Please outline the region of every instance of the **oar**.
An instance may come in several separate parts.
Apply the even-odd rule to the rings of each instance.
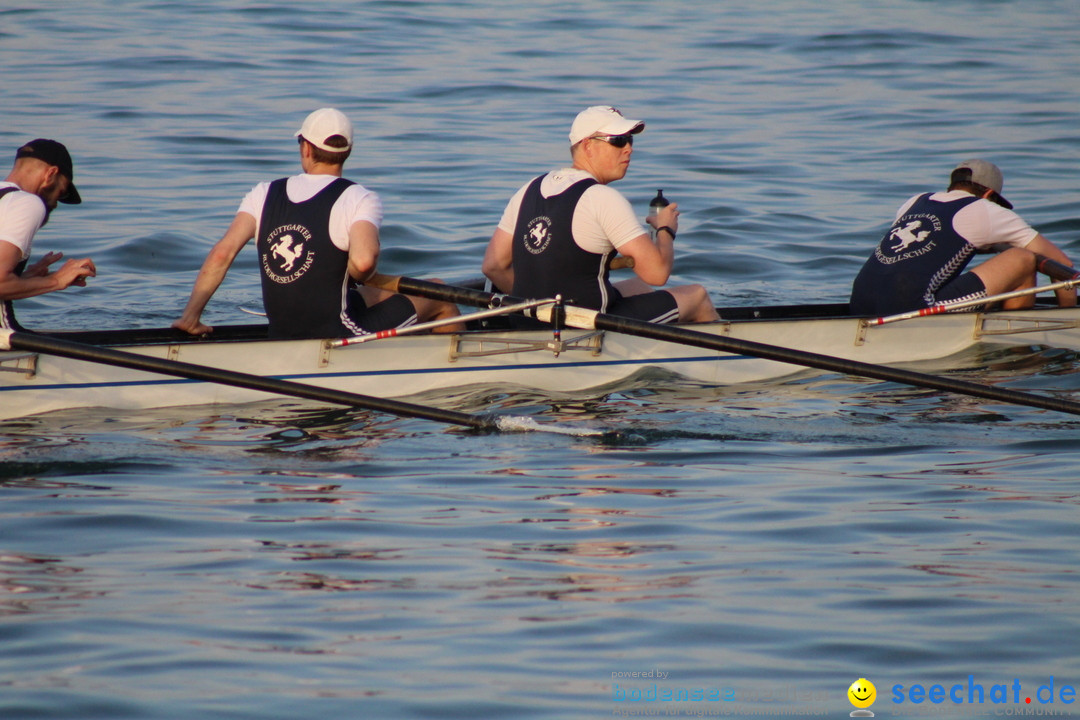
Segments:
[[[454,324],[501,316],[523,311],[544,304],[551,304],[556,301],[549,298],[522,303],[518,305],[491,309],[468,314],[455,316],[423,323],[373,332],[351,337],[328,341],[329,347],[338,348],[359,344],[376,340],[423,332],[439,327]]]
[[[1059,282],[1039,287],[1026,288],[972,300],[951,302],[893,315],[866,320],[869,326],[879,326],[893,322],[942,313],[1039,293],[1074,288],[1080,284],[1080,271],[1042,255],[1036,254],[1036,270]]]
[[[1080,272],[1073,267],[1064,264],[1039,254],[1036,254],[1036,270],[1055,280],[1064,281],[1080,278]]]
[[[530,418],[492,415],[477,415],[309,385],[301,383],[148,356],[31,333],[0,330],[0,350],[17,349],[97,363],[293,397],[389,413],[395,415],[429,420],[486,431],[513,431],[534,430],[577,435],[601,435],[603,431],[570,427],[541,425]]]
[[[939,314],[948,312],[1002,301],[1008,299],[1068,288],[1074,288],[1080,285],[1080,277],[1043,286],[1022,289],[971,300],[950,302],[893,315],[866,320],[868,326],[878,326],[898,321]]]
[[[811,368],[984,398],[1001,402],[1080,415],[1080,403],[901,369],[707,333],[680,326],[663,325],[606,314],[587,309],[565,306],[564,325],[581,329],[607,330],[624,334],[723,352],[757,357]],[[522,302],[516,298],[405,277],[377,276],[370,281],[387,290],[465,304],[486,307]],[[551,307],[542,307],[527,313],[541,321],[550,322],[553,311]]]

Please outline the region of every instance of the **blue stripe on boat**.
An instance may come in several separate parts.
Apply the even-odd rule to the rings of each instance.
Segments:
[[[649,366],[653,365],[698,362],[708,362],[741,359],[747,356],[735,355],[724,355],[714,357],[704,356],[688,357],[615,360],[606,361],[602,360],[553,363],[545,363],[453,368],[429,368],[374,371],[311,373],[274,376],[263,376],[283,380],[294,380],[377,376],[420,375],[438,373],[465,373],[478,372],[491,373],[501,371],[627,365]],[[0,392],[28,390],[147,386],[196,383],[212,383],[208,381],[178,378],[157,380],[39,385],[8,386],[0,387]]]

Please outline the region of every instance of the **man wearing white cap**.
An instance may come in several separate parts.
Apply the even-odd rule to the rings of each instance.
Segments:
[[[374,274],[380,247],[381,202],[376,193],[342,177],[343,167],[353,148],[353,127],[347,116],[335,109],[323,108],[310,113],[297,133],[302,174],[257,185],[244,199],[229,229],[208,255],[197,278],[185,310],[173,326],[199,336],[213,329],[201,322],[201,314],[243,246],[255,237],[270,338],[345,337],[456,316],[459,310],[452,304],[394,294],[356,285]],[[438,329],[448,333],[460,329],[455,323]]]
[[[527,183],[511,198],[488,245],[482,271],[499,289],[518,297],[541,298],[561,294],[566,301],[577,306],[653,322],[704,322],[719,319],[706,290],[700,285],[679,286],[653,292],[651,286],[664,286],[672,270],[679,211],[673,202],[648,221],[658,229],[655,242],[641,224],[629,202],[609,184],[624,177],[629,167],[634,137],[644,130],[645,122],[626,118],[615,107],[593,106],[578,114],[569,133],[572,167],[552,171]],[[633,259],[636,277],[613,284],[609,279],[610,265],[617,253]]]
[[[1038,255],[1069,266],[1073,264],[1060,249],[1012,211],[1012,204],[1002,197],[1003,175],[995,164],[975,158],[961,163],[951,173],[948,191],[916,195],[899,208],[896,219],[854,281],[850,303],[852,314],[877,317],[906,312],[953,301],[972,300],[1035,286]],[[1063,307],[1077,304],[1076,290],[1056,290],[1058,304]],[[1015,309],[1034,305],[1033,295],[1005,300],[1004,309]],[[998,252],[968,272],[963,272],[975,253]]]

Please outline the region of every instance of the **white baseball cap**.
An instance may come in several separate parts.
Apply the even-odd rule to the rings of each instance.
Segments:
[[[1012,209],[1013,205],[1000,195],[1003,189],[1003,175],[999,167],[988,161],[980,159],[971,159],[960,163],[954,170],[967,169],[971,171],[971,182],[993,190],[996,196],[995,201],[1004,207]]]
[[[308,115],[300,129],[294,135],[302,137],[316,147],[329,152],[342,152],[352,148],[353,142],[353,126],[349,119],[339,110],[332,108],[321,108]],[[327,144],[327,140],[335,135],[343,137],[347,142],[346,147],[336,147]]]
[[[642,121],[629,119],[623,116],[619,110],[610,106],[594,106],[588,108],[577,115],[569,134],[570,144],[574,145],[595,134],[616,135],[637,134],[644,130],[646,124]]]

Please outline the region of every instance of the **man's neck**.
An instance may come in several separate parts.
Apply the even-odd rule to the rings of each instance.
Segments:
[[[577,162],[575,162],[572,166],[573,169],[586,173],[589,175],[599,183],[604,184],[600,180],[597,175],[592,169],[588,168]]]
[[[312,175],[329,175],[339,177],[343,176],[343,165],[317,162],[313,160],[307,159],[302,162],[302,168],[304,173]]]
[[[28,188],[30,188],[29,179],[25,173],[21,173],[14,170],[5,178],[5,182],[12,183],[24,191],[29,192],[34,192]]]
[[[334,166],[324,165],[320,165],[307,171],[307,174],[316,175],[329,175],[337,177],[341,177],[343,173],[343,169],[341,165]]]

